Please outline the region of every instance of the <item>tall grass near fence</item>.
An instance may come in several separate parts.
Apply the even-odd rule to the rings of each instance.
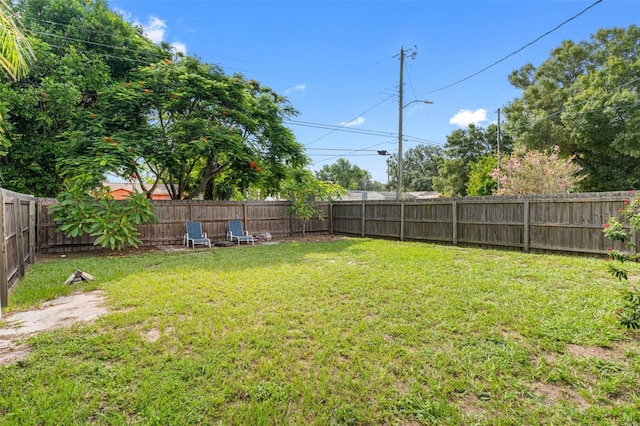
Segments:
[[[637,424],[640,420],[640,343],[619,327],[613,317],[615,284],[599,260],[374,240],[346,239],[329,243],[291,243],[121,257],[63,259],[36,264],[14,292],[12,310],[37,304],[44,293],[39,290],[64,280],[73,269],[84,269],[97,277],[91,288],[105,289],[110,313],[92,324],[79,325],[27,339],[33,350],[28,360],[0,369],[0,424],[322,424]],[[62,285],[60,293],[72,291]]]

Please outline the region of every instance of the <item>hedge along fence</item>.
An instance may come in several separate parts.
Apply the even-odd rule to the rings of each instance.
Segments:
[[[626,201],[632,196],[632,192],[610,192],[604,193],[564,194],[546,196],[492,197],[466,197],[412,201],[393,201],[347,202],[334,204],[332,210],[332,226],[335,233],[364,237],[421,241],[455,245],[514,250],[595,255],[603,255],[614,244],[603,236],[602,227],[610,216],[618,216]]]
[[[182,244],[187,221],[200,221],[204,231],[213,242],[226,239],[228,220],[242,220],[243,229],[254,234],[269,232],[273,237],[289,237],[302,233],[302,222],[289,216],[288,210],[290,202],[227,202],[192,200],[155,200],[150,202],[159,222],[153,224],[146,224],[138,227],[143,247],[175,245]],[[56,231],[57,225],[48,211],[48,206],[58,202],[54,199],[42,199],[39,208],[40,220],[40,250],[44,253],[57,253],[85,251],[97,248],[93,245],[94,237],[86,235],[71,239]],[[306,225],[306,233],[330,233],[330,222],[313,219]],[[329,205],[321,206],[325,218],[329,216]]]
[[[30,264],[35,263],[37,246],[36,235],[37,217],[37,199],[32,196],[13,192],[0,188],[0,199],[2,208],[0,208],[0,222],[3,238],[0,238],[0,306],[5,308],[8,304],[8,289],[24,275]]]

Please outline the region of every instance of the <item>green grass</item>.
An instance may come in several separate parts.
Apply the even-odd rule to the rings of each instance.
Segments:
[[[348,239],[327,243],[298,243],[108,258],[89,257],[49,261],[34,265],[11,296],[11,310],[22,309],[71,290],[61,283],[78,267],[98,278],[81,289],[105,289],[111,312],[91,324],[80,324],[27,339],[33,351],[26,360],[0,369],[0,424],[131,424],[172,425],[195,424],[320,424],[451,424],[603,424],[640,425],[640,343],[637,336],[626,333],[613,318],[617,284],[607,274],[603,260],[482,250],[385,241]]]

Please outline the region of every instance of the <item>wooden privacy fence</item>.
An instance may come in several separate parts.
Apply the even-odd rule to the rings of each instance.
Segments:
[[[141,234],[142,246],[160,246],[182,244],[186,221],[200,221],[204,231],[212,241],[225,240],[229,220],[242,220],[244,229],[254,234],[267,232],[276,237],[286,237],[302,234],[302,225],[300,221],[290,217],[288,212],[289,202],[228,202],[193,200],[183,200],[163,201],[153,200],[152,207],[158,219],[158,223],[139,226]],[[43,199],[40,206],[40,224],[39,235],[40,249],[44,252],[69,252],[90,250],[96,248],[93,244],[94,238],[87,235],[78,238],[70,239],[55,230],[57,226],[53,221],[47,207],[57,201],[53,199]],[[306,233],[330,233],[330,221],[314,219],[306,225]],[[322,206],[326,218],[329,214],[329,205]]]
[[[0,306],[6,307],[8,303],[8,289],[23,276],[29,265],[35,263],[36,255],[36,227],[37,201],[35,197],[0,189],[1,208],[0,213],[0,225],[3,231],[0,240]]]
[[[312,220],[307,226],[307,233],[333,233],[363,237],[407,240],[513,250],[602,255],[612,243],[603,237],[602,226],[610,216],[617,216],[625,201],[633,195],[629,192],[610,192],[606,193],[566,194],[544,196],[496,197],[464,197],[409,201],[358,201],[340,202],[323,206],[326,221]],[[152,205],[159,223],[139,227],[143,246],[157,246],[181,244],[187,220],[200,221],[208,235],[213,241],[225,239],[228,220],[243,220],[244,229],[254,233],[268,232],[276,238],[302,234],[301,222],[290,217],[288,213],[289,202],[222,202],[191,200],[183,201],[153,201]],[[57,232],[46,207],[56,200],[41,200],[40,209],[39,243],[41,251],[58,252],[82,251],[94,248],[91,236],[69,239]]]
[[[546,196],[496,197],[466,197],[412,201],[380,201],[335,203],[332,207],[332,232],[357,236],[431,242],[455,245],[530,251],[599,255],[605,254],[613,242],[603,237],[602,226],[610,216],[619,216],[625,202],[633,195],[629,192],[612,192],[606,193],[564,194]]]
[[[312,220],[307,224],[306,233],[333,233],[363,237],[421,241],[462,246],[471,246],[514,250],[597,255],[604,255],[613,243],[603,237],[602,226],[610,216],[618,216],[626,201],[633,195],[629,192],[612,192],[608,193],[574,194],[547,196],[449,198],[414,201],[385,201],[341,202],[322,206],[326,221]],[[254,233],[269,233],[276,238],[302,234],[302,223],[288,215],[289,202],[223,202],[183,200],[179,201],[153,201],[152,205],[159,223],[140,226],[142,246],[158,246],[182,244],[186,220],[201,221],[204,230],[213,241],[225,240],[228,220],[243,220],[244,229]],[[57,201],[37,198],[0,189],[1,206],[0,217],[4,238],[0,239],[0,304],[6,307],[9,288],[23,275],[28,266],[35,262],[37,251],[61,253],[95,249],[91,236],[69,239],[57,231],[47,207]]]

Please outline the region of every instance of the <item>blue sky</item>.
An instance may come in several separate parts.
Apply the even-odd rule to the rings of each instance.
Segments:
[[[446,89],[439,90],[488,66],[522,47],[593,4],[596,0],[497,1],[373,0],[274,1],[162,0],[110,0],[109,5],[130,21],[143,26],[149,38],[174,44],[176,48],[222,67],[227,74],[241,73],[287,97],[300,114],[288,123],[299,142],[305,145],[314,171],[343,158],[369,171],[375,180],[387,183],[386,157],[376,154],[377,149],[397,154],[399,62],[400,47],[417,53],[406,58],[404,77],[404,101],[429,100],[434,104],[412,103],[403,110],[404,151],[420,144],[443,145],[451,132],[472,122],[485,127],[497,121],[497,110],[520,95],[507,80],[509,73],[530,62],[537,66],[564,40],[585,41],[600,28],[623,27],[640,23],[640,0],[604,0],[529,47],[474,77]]]

